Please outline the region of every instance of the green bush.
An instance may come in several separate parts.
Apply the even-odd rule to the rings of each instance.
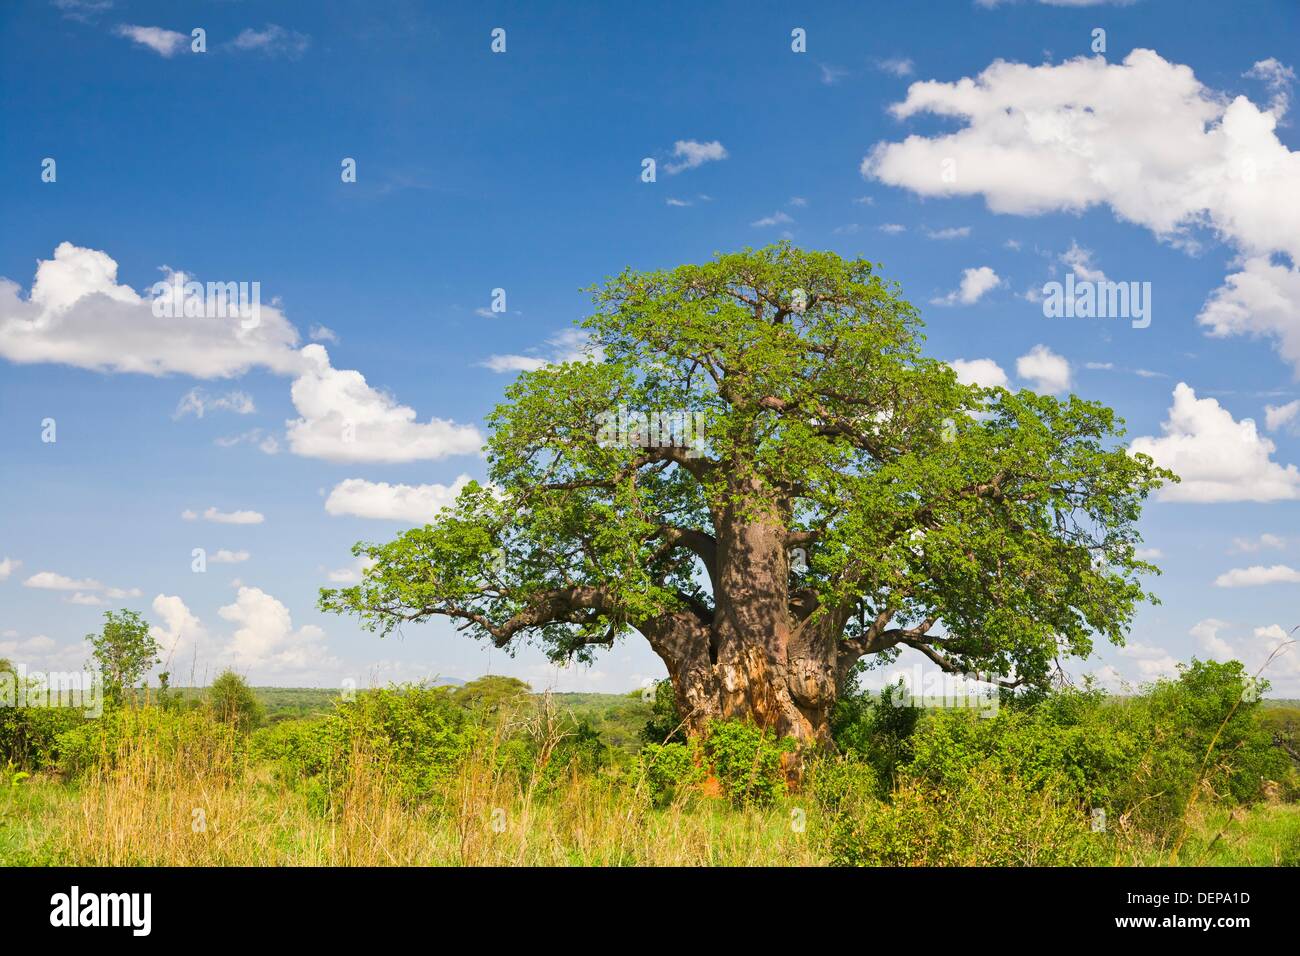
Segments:
[[[701,739],[666,743],[646,743],[640,751],[639,768],[652,798],[658,805],[668,802],[700,786],[713,774],[723,794],[735,807],[768,806],[786,791],[786,773],[782,757],[796,748],[792,738],[778,739],[771,733],[745,721],[712,721]]]
[[[822,810],[832,815],[848,812],[879,799],[881,783],[872,764],[854,753],[836,756],[826,754],[813,758],[805,768],[803,783],[805,790]]]
[[[233,727],[216,720],[209,714],[200,710],[179,711],[157,707],[123,707],[106,710],[102,718],[88,721],[60,735],[57,742],[59,769],[68,777],[78,777],[96,768],[111,767],[129,750],[140,752],[149,747],[161,759],[207,769],[223,767],[243,758],[246,753]]]
[[[1253,682],[1241,663],[1234,661],[1222,663],[1193,660],[1189,666],[1181,667],[1178,681],[1160,681],[1149,692],[1152,723],[1167,734],[1171,747],[1184,753],[1193,779],[1204,771],[1206,786],[1222,800],[1246,805],[1261,798],[1267,780],[1283,781],[1290,765],[1284,751],[1274,745],[1273,733],[1263,720],[1260,697],[1268,688],[1267,682]]]
[[[640,752],[640,769],[653,802],[662,805],[684,796],[701,783],[705,777],[698,749],[695,745],[687,743],[670,743],[666,744],[647,744]]]
[[[930,711],[911,740],[912,759],[903,766],[907,774],[939,787],[952,786],[980,765],[991,761],[1032,789],[1052,788],[1063,798],[1073,800],[1086,807],[1103,807],[1117,816],[1150,742],[1146,720],[1134,720],[1142,708],[1109,699],[1100,691],[1067,689],[1028,706],[1002,706],[994,717],[983,717],[971,710]]]
[[[870,765],[883,791],[878,795],[886,795],[899,768],[912,758],[911,741],[922,713],[920,708],[907,705],[902,685],[886,686],[876,697],[866,692],[851,691],[843,694],[837,702],[831,717],[831,731],[833,740],[839,752],[864,761]]]
[[[955,788],[980,765],[992,764],[1033,791],[1050,790],[1084,810],[1103,808],[1111,820],[1153,834],[1164,834],[1180,822],[1199,780],[1209,793],[1228,803],[1249,803],[1263,795],[1265,781],[1286,779],[1287,761],[1260,720],[1257,699],[1242,699],[1246,676],[1240,663],[1193,662],[1174,680],[1158,681],[1137,697],[1113,698],[1096,689],[1068,690],[1002,706],[992,719],[964,710],[928,712],[909,741],[912,757],[904,766],[905,773],[937,788]]]
[[[326,716],[284,719],[257,730],[251,737],[250,746],[255,757],[277,763],[281,770],[292,776],[311,776],[320,772],[331,763],[331,752],[341,750],[346,743],[346,724],[336,720],[332,721]]]
[[[360,754],[388,776],[406,800],[439,802],[445,785],[482,735],[465,710],[453,701],[451,688],[416,685],[359,691],[353,700],[337,702],[334,712],[318,719],[283,722],[257,732],[252,739],[255,753],[276,760],[286,778],[306,783],[326,808],[333,806],[339,791],[346,781],[348,761]]]
[[[465,709],[488,715],[507,713],[526,705],[531,696],[531,688],[527,683],[516,678],[498,675],[486,675],[461,686],[450,692],[453,700]]]
[[[265,717],[265,709],[255,695],[245,679],[234,671],[227,669],[217,677],[207,691],[207,705],[217,719],[233,726],[240,734],[246,734],[260,726]]]
[[[677,709],[674,692],[671,680],[663,679],[655,685],[650,717],[645,724],[641,732],[641,737],[644,742],[651,744],[682,743],[686,740],[683,721]]]
[[[795,741],[789,737],[780,739],[751,723],[740,721],[715,721],[709,725],[703,744],[703,751],[726,795],[736,806],[767,806],[779,795],[785,792],[786,777],[782,763],[782,755],[794,750]]]
[[[561,739],[548,760],[543,776],[547,784],[557,783],[568,773],[593,774],[611,765],[614,761],[613,749],[602,740],[600,735],[586,719],[582,719]]]
[[[992,763],[977,766],[951,786],[935,787],[922,781],[902,780],[889,802],[873,801],[832,819],[827,850],[831,864],[845,866],[1065,866],[1102,865],[1109,860],[1109,843],[1105,833],[1093,833],[1089,818],[1072,802],[1059,802],[1050,791],[1036,790],[1015,777],[1007,777],[1002,768]]]
[[[22,708],[0,707],[0,763],[10,763],[32,773],[57,767],[59,760],[59,740],[62,735],[86,722],[83,712],[74,708],[26,707]]]
[[[61,735],[87,721],[83,710],[75,707],[20,707],[14,705],[22,701],[18,686],[19,676],[8,661],[0,659],[0,764],[11,764],[20,771],[33,772],[49,769],[57,766],[59,755],[58,740]],[[37,688],[37,682],[28,679],[28,688]]]

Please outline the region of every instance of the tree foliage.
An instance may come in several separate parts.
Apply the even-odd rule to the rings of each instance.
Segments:
[[[207,704],[217,719],[232,726],[240,733],[248,733],[259,726],[265,718],[265,710],[244,677],[228,668],[214,680],[207,693]]]
[[[102,673],[107,699],[120,702],[125,691],[136,686],[152,668],[160,662],[158,644],[151,635],[149,627],[139,613],[129,610],[113,611],[105,611],[105,622],[99,634],[87,634],[86,639],[92,646],[92,656]]]

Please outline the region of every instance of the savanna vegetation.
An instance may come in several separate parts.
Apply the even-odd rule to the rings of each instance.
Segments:
[[[842,693],[832,719],[832,744],[789,760],[797,743],[743,721],[716,721],[701,735],[686,736],[669,684],[649,695],[539,695],[512,678],[486,677],[462,686],[402,686],[343,694],[315,691],[313,713],[270,720],[265,700],[284,691],[250,688],[232,672],[202,690],[128,692],[98,720],[69,709],[0,708],[0,864],[317,865],[964,865],[1300,865],[1300,783],[1293,743],[1300,710],[1244,697],[1241,665],[1195,662],[1176,680],[1156,682],[1134,696],[1116,697],[1086,687],[1004,695],[995,708],[920,708],[903,705],[896,691]]]

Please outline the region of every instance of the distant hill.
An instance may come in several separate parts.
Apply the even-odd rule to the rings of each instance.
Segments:
[[[265,708],[268,723],[328,712],[342,693],[342,688],[260,686],[250,688]],[[172,689],[185,701],[202,699],[207,689],[202,687],[182,687]],[[463,686],[467,681],[451,677],[441,677],[426,682],[431,686]]]

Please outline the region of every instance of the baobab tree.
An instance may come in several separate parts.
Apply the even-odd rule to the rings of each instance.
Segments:
[[[746,718],[803,742],[826,742],[831,709],[859,659],[889,660],[910,647],[947,672],[978,675],[1010,685],[1048,683],[1064,657],[1087,655],[1097,634],[1121,644],[1154,567],[1136,558],[1136,524],[1144,497],[1173,475],[1119,444],[1123,424],[1100,403],[962,384],[950,366],[922,354],[919,315],[867,262],[780,244],[665,271],[626,272],[592,290],[597,311],[581,323],[591,341],[588,358],[522,373],[489,418],[489,484],[472,483],[433,521],[386,544],[357,544],[352,552],[374,559],[360,585],[321,592],[321,609],[355,614],[373,631],[445,615],[467,633],[505,649],[536,641],[556,661],[584,661],[633,633],[646,639],[668,669],[678,709],[694,734],[715,718]]]

